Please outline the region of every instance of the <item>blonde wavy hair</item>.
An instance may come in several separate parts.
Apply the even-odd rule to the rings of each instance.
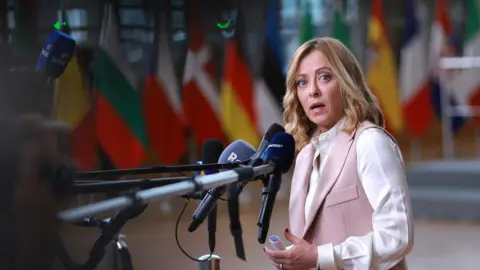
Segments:
[[[283,115],[286,131],[292,135],[295,139],[296,147],[298,151],[304,147],[310,142],[313,135],[317,130],[317,126],[308,119],[298,98],[296,86],[299,65],[302,60],[314,50],[319,50],[326,57],[335,77],[339,82],[346,120],[345,126],[342,131],[349,133],[353,132],[362,122],[367,121],[379,126],[384,127],[385,123],[384,116],[378,104],[377,99],[370,90],[357,60],[352,52],[343,44],[337,39],[326,37],[319,37],[306,42],[297,49],[292,58],[288,67],[286,83],[287,89],[283,101],[284,112]]]

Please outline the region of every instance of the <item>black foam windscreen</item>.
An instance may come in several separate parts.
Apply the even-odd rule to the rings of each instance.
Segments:
[[[286,132],[285,131],[284,127],[279,124],[275,123],[273,123],[268,129],[266,132],[264,137],[268,139],[270,141],[273,137],[275,135],[278,133],[282,132]]]
[[[201,159],[203,164],[207,164],[216,163],[224,150],[224,146],[222,142],[220,140],[216,139],[209,139],[204,142],[202,146]]]

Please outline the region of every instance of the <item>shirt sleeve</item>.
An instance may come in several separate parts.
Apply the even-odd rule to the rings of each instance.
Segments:
[[[410,197],[401,154],[398,147],[384,131],[376,128],[371,128],[362,132],[357,141],[357,162],[359,177],[368,199],[374,211],[372,217],[373,231],[363,236],[348,237],[343,243],[336,245],[329,244],[318,246],[318,259],[317,268],[322,270],[335,269],[355,270],[364,269],[390,269],[401,261],[410,251],[413,245],[413,224]]]

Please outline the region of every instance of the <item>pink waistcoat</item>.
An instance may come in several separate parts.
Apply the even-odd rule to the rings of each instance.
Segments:
[[[358,175],[357,164],[356,143],[359,136],[364,130],[371,128],[381,128],[369,122],[364,122],[359,128],[350,134],[341,131],[333,141],[331,150],[320,179],[320,183],[315,192],[314,199],[309,216],[305,220],[305,204],[315,150],[311,143],[304,147],[297,156],[292,181],[289,208],[290,229],[293,234],[303,238],[312,244],[319,245],[331,243],[335,245],[341,243],[351,236],[361,236],[373,231],[372,218],[373,210],[368,200]],[[397,270],[406,269],[404,260],[392,269]],[[385,131],[390,137],[394,138]]]

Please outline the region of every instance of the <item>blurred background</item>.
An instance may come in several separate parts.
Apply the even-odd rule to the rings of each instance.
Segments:
[[[191,164],[200,159],[200,149],[205,139],[218,138],[226,145],[240,138],[257,147],[265,131],[273,122],[282,123],[281,101],[285,91],[285,73],[290,57],[301,43],[318,36],[330,36],[340,39],[355,53],[385,113],[388,128],[398,140],[403,152],[417,221],[415,247],[408,259],[409,269],[479,269],[480,229],[476,223],[480,218],[477,207],[480,202],[480,131],[479,127],[480,83],[480,41],[479,0],[404,0],[400,1],[360,0],[26,0],[0,0],[0,113],[7,115],[38,113],[69,124],[72,129],[72,145],[79,170],[136,168],[141,166]],[[137,269],[197,269],[197,264],[183,255],[175,244],[174,227],[185,200],[173,198],[151,205],[143,215],[126,225],[124,232]],[[247,263],[236,258],[225,205],[220,205],[216,253],[222,256],[222,269],[269,269],[270,265],[256,240],[256,220],[261,198],[261,183],[250,183],[241,195],[241,219],[244,231],[243,236],[247,251]],[[38,54],[56,22],[66,22],[63,31],[70,33],[77,40],[77,53],[59,80],[48,82],[34,70]],[[180,243],[194,258],[208,253],[206,228],[188,234],[186,228],[198,203],[190,203],[179,226]],[[95,229],[81,229],[65,226],[63,236],[73,257],[79,261],[85,258],[98,233]],[[287,174],[278,197],[270,233],[280,233],[288,224],[289,178]],[[81,205],[106,198],[101,194],[79,196],[73,205]],[[106,259],[101,269],[113,269]],[[163,173],[162,177],[179,175]]]

